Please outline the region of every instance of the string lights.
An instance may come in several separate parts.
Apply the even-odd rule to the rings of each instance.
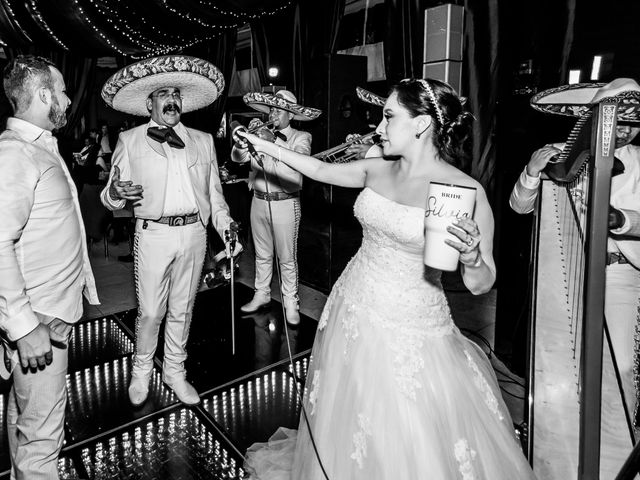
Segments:
[[[24,4],[30,11],[33,18],[38,24],[42,28],[46,31],[49,35],[59,46],[65,50],[70,50],[53,32],[42,16],[40,12],[37,7],[35,0],[29,0],[28,4]]]
[[[13,22],[18,28],[30,43],[32,40],[23,28],[21,27],[13,10],[10,3],[10,0],[4,0],[4,4],[5,8],[9,13]]]
[[[122,15],[118,15],[117,12],[106,5],[102,5],[93,0],[89,0],[89,4],[98,11],[102,18],[109,24],[111,28],[131,42],[145,50],[152,50],[162,48],[163,45],[143,35],[141,31],[136,30],[130,26],[126,19]],[[121,24],[117,26],[115,19]],[[145,23],[143,19],[142,23]]]
[[[280,12],[289,7],[293,2],[290,0],[287,3],[268,12],[264,12],[252,14],[248,13],[240,13],[233,11],[223,9],[210,2],[204,2],[200,0],[200,4],[217,12],[223,15],[229,16],[238,20],[231,28],[236,28],[251,20],[266,16],[270,16]],[[197,23],[202,26],[212,28],[220,28],[220,25],[210,24],[188,13],[182,13],[169,5],[169,0],[160,0],[168,10],[185,20]]]
[[[209,0],[199,0],[199,4],[205,7],[210,8],[216,11],[225,15],[229,15],[233,17],[240,18],[247,20],[259,18],[265,16],[269,16],[274,14],[287,8],[291,5],[292,1],[290,0],[287,3],[268,12],[264,12],[257,14],[239,13],[235,11],[227,10],[223,9],[219,7],[213,2]],[[167,0],[161,0],[165,2]]]
[[[179,7],[179,3],[168,0],[160,0],[154,5],[149,5],[149,11],[163,9],[172,15],[156,14],[160,22],[182,21],[194,25],[195,29],[173,29],[163,25],[158,25],[148,18],[154,15],[140,14],[139,8],[144,9],[144,3],[116,0],[73,0],[75,11],[79,18],[107,48],[124,56],[139,59],[176,52],[215,38],[229,30],[237,29],[251,20],[276,14],[288,8],[293,4],[293,0],[287,0],[281,5],[268,11],[258,10],[253,13],[227,9],[215,5],[215,1],[198,0],[200,5],[214,12],[214,14],[199,16]],[[44,18],[38,7],[38,0],[27,0],[24,5],[37,25],[62,49],[69,50],[69,46],[58,37]],[[10,0],[1,0],[13,23],[29,41],[32,41],[17,20],[17,16],[11,7]],[[1,39],[0,45],[6,45]],[[217,17],[219,21],[210,20]]]
[[[79,0],[74,0],[74,4],[77,8],[77,12],[80,14],[83,19],[98,36],[104,40],[112,49],[116,51],[122,55],[128,55],[118,47],[99,29],[97,27],[85,13],[82,7],[79,3]]]
[[[149,23],[144,20],[143,16],[139,16],[141,24],[156,37],[162,37],[167,40],[162,41],[151,39],[148,34],[139,29],[134,28],[126,21],[125,16],[121,14],[119,6],[121,2],[116,0],[117,7],[108,4],[106,0],[99,1],[93,0],[88,0],[88,4],[96,11],[100,18],[106,22],[111,29],[145,51],[145,53],[139,55],[127,54],[116,48],[117,51],[129,56],[134,59],[141,59],[151,56],[168,54],[177,50],[185,49],[198,43],[212,39],[229,29],[239,27],[241,23],[222,26],[212,26],[206,30],[213,31],[208,34],[186,38],[178,34],[171,36],[163,29]],[[83,19],[100,35],[105,38],[102,33],[91,20],[83,9],[79,9]],[[127,4],[127,9],[131,10],[131,4]],[[74,0],[77,5],[79,0]],[[175,14],[180,16],[179,11]]]

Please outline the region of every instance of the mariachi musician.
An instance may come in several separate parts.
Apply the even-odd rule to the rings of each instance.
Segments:
[[[281,289],[287,322],[294,325],[299,323],[297,243],[300,220],[300,192],[302,185],[302,175],[276,159],[266,155],[260,159],[253,157],[244,143],[240,142],[233,146],[231,158],[234,162],[241,163],[251,162],[251,172],[249,178],[249,187],[254,193],[251,208],[250,219],[255,251],[255,292],[251,301],[241,307],[243,313],[255,312],[271,302],[270,290],[274,250],[278,257],[282,279]],[[291,120],[307,121],[315,119],[321,114],[320,110],[299,105],[294,94],[286,90],[281,90],[274,94],[255,92],[246,94],[243,99],[246,104],[256,110],[269,115],[269,124],[273,124],[273,131],[267,128],[258,129],[256,134],[285,148],[307,155],[311,152],[311,134],[291,127]]]

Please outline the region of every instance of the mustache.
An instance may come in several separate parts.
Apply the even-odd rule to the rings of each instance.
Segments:
[[[163,113],[165,113],[171,111],[178,113],[181,113],[181,109],[177,104],[173,103],[168,103],[163,106]]]

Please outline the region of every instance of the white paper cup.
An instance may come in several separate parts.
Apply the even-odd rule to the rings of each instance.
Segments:
[[[445,271],[455,271],[459,260],[459,251],[445,243],[446,238],[460,243],[459,238],[447,232],[447,228],[457,219],[473,217],[477,188],[436,182],[430,182],[425,215],[425,231],[424,264],[433,268]]]

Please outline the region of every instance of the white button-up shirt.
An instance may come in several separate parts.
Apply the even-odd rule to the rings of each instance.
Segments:
[[[169,146],[167,142],[163,142],[161,145],[168,159],[168,166],[166,192],[164,201],[163,216],[172,216],[190,214],[196,213],[198,210],[188,169],[187,162],[186,151],[184,148],[180,149]],[[180,122],[174,128],[175,132],[184,142],[188,134],[185,127]],[[155,121],[151,120],[148,126],[160,126]]]
[[[0,135],[0,177],[2,184],[0,188],[0,328],[9,340],[14,341],[31,332],[39,323],[34,312],[58,318],[68,323],[76,322],[82,315],[82,296],[83,290],[90,303],[99,303],[87,251],[84,228],[81,217],[76,189],[66,166],[58,151],[57,142],[50,132],[21,119],[11,118],[7,120],[7,130]]]

